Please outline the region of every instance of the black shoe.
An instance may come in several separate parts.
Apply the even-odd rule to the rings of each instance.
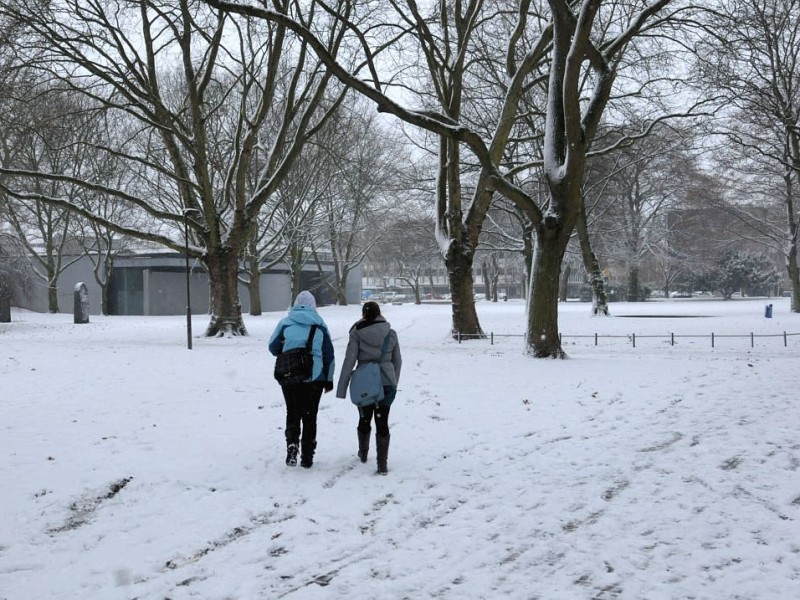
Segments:
[[[287,448],[286,465],[290,467],[295,467],[297,464],[298,449],[298,445],[294,443],[289,443],[291,444],[287,444]]]
[[[313,464],[313,459],[310,457],[303,456],[301,459],[300,463],[301,467],[306,468],[310,468]]]

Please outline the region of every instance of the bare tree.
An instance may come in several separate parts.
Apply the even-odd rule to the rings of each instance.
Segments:
[[[397,15],[392,23],[358,20],[365,28],[358,30],[355,18],[347,24],[360,42],[363,61],[354,69],[327,50],[316,35],[297,20],[279,11],[215,0],[207,0],[210,4],[284,25],[303,36],[338,78],[375,102],[378,109],[440,136],[437,196],[437,238],[448,263],[453,291],[453,329],[481,334],[472,299],[472,262],[480,231],[495,191],[513,200],[534,224],[537,245],[528,322],[528,349],[534,357],[563,356],[558,334],[558,280],[564,253],[579,213],[585,163],[620,71],[632,68],[656,51],[662,61],[669,53],[653,33],[660,24],[669,26],[672,33],[685,6],[677,1],[675,11],[667,13],[671,0],[644,3],[550,0],[545,4],[526,1],[497,5],[475,0],[450,6],[443,3],[427,18],[414,2],[390,3]],[[507,16],[505,51],[495,65],[502,65],[504,87],[494,93],[492,131],[487,137],[463,115],[465,72],[472,64],[474,34],[493,16]],[[384,93],[384,79],[379,72],[389,61],[378,62],[377,57],[388,45],[392,36],[378,37],[381,26],[387,31],[396,31],[397,18],[406,27],[431,75],[424,89],[434,88],[440,107],[408,108]],[[543,136],[543,157],[507,169],[503,168],[512,134],[521,135],[518,116],[522,100],[538,82],[544,82],[541,106],[542,128],[525,134],[530,138]],[[516,183],[519,174],[542,166],[550,197],[542,207]],[[462,144],[469,149],[479,170],[470,182],[470,201],[462,205],[464,191],[460,178]],[[644,102],[663,78],[654,78],[622,93]],[[361,79],[359,65],[368,66],[369,80]],[[668,116],[662,105],[654,121]],[[380,38],[382,42],[371,48],[368,41]]]
[[[73,140],[93,128],[93,114],[84,109],[75,94],[46,89],[25,99],[15,98],[14,121],[7,124],[6,133],[16,140],[13,161],[30,169],[60,172],[68,170],[79,172],[87,165],[86,149],[73,144]],[[7,202],[6,215],[31,260],[32,270],[47,288],[48,312],[59,313],[58,284],[61,274],[72,264],[80,259],[81,255],[75,234],[75,218],[67,209],[37,200],[25,201],[12,197]],[[80,195],[80,188],[67,182],[34,180],[26,182],[26,188],[32,196],[61,196],[74,203]]]
[[[360,265],[384,231],[387,214],[402,210],[405,195],[403,170],[411,170],[411,161],[399,142],[392,137],[378,119],[376,114],[367,112],[364,99],[357,96],[330,121],[320,141],[333,176],[329,193],[319,205],[320,224],[314,244],[314,256],[319,268],[321,279],[326,282],[339,305],[347,305],[345,290],[349,274]],[[324,277],[320,255],[328,257],[333,267],[332,277]]]
[[[697,58],[713,93],[723,92],[728,119],[726,125],[727,137],[746,154],[772,163],[780,169],[784,187],[782,195],[785,217],[784,252],[787,270],[792,289],[792,312],[800,312],[800,265],[798,261],[798,240],[800,221],[796,190],[800,181],[800,4],[795,0],[726,0],[720,2],[719,8],[709,26],[707,40]]]
[[[155,196],[111,188],[77,174],[3,168],[5,191],[28,203],[35,200],[70,210],[122,233],[183,252],[181,231],[184,223],[190,228],[189,255],[202,261],[210,277],[211,318],[205,335],[246,334],[238,296],[240,260],[258,225],[258,217],[310,138],[337,105],[340,95],[330,84],[331,76],[311,54],[307,42],[298,39],[284,25],[236,17],[190,0],[169,1],[77,0],[38,4],[0,1],[0,15],[25,27],[26,34],[19,47],[20,54],[48,76],[84,94],[109,110],[126,114],[136,126],[133,137],[118,144],[97,148],[119,157],[146,174],[145,181],[160,192]],[[146,231],[107,219],[63,197],[25,191],[15,182],[30,179],[62,182],[112,195],[148,214],[161,225]],[[342,41],[347,15],[313,10],[301,16],[304,24],[321,32],[321,47],[334,54]],[[255,190],[247,185],[247,177],[257,159],[261,164]],[[295,8],[290,2],[274,3],[289,16]]]
[[[301,280],[303,269],[310,259],[319,204],[330,193],[331,177],[330,167],[326,160],[327,154],[318,144],[308,144],[276,189],[272,201],[262,208],[258,217],[258,225],[254,230],[245,252],[246,269],[239,277],[248,287],[251,315],[256,316],[262,314],[261,303],[260,278],[262,273],[284,262],[289,265],[292,299],[301,291]]]
[[[644,283],[639,276],[644,262],[659,246],[667,233],[660,216],[680,201],[685,190],[685,175],[693,170],[693,164],[687,150],[692,145],[688,133],[660,127],[656,134],[615,152],[612,161],[604,161],[608,169],[604,175],[600,195],[593,209],[601,214],[596,220],[595,230],[608,260],[624,265],[627,285],[627,301],[634,302],[645,300]]]
[[[385,231],[369,255],[373,263],[381,265],[385,275],[403,282],[411,288],[415,304],[421,304],[423,288],[426,278],[431,281],[435,273],[443,264],[434,235],[433,218],[425,216],[423,211],[412,211],[399,215],[395,214],[385,225]]]

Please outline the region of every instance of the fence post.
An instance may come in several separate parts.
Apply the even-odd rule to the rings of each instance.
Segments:
[[[750,336],[751,338],[751,348],[754,347],[754,335],[752,331]]]
[[[785,331],[783,333],[784,346],[786,347],[787,345],[787,335]]]
[[[674,333],[675,332],[671,333],[671,346],[674,346]]]
[[[493,343],[494,336],[493,332],[490,332],[490,345],[493,345],[494,341]]]
[[[636,346],[636,337],[634,332],[632,335],[632,340],[633,348],[637,347]]]
[[[461,342],[461,334],[460,329],[457,333],[457,337],[459,345]]]
[[[598,344],[598,335],[596,332],[594,335],[594,345],[597,346]]]
[[[715,347],[714,340],[714,334],[712,331],[711,336],[711,343],[713,349]]]

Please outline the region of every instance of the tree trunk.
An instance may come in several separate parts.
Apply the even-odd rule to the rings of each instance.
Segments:
[[[59,310],[58,294],[57,281],[50,279],[48,286],[48,312],[53,314],[61,312]]]
[[[220,248],[214,253],[208,253],[204,258],[205,265],[208,270],[210,293],[211,319],[205,333],[206,337],[215,337],[248,335],[243,320],[238,294],[238,282],[239,258],[237,253],[232,251],[228,248]]]
[[[628,265],[628,272],[627,302],[638,302],[641,300],[640,295],[639,272],[638,266],[634,265]]]
[[[252,316],[262,316],[262,307],[260,289],[260,271],[257,266],[250,269],[248,287],[248,292],[250,307],[249,314]]]
[[[290,270],[291,284],[291,289],[290,306],[301,290],[300,287],[301,285],[303,261],[303,250],[296,244],[292,244],[288,253]]]
[[[584,203],[581,201],[581,208],[576,223],[576,229],[578,236],[584,266],[589,276],[590,284],[592,291],[592,315],[609,316],[608,299],[605,288],[605,284],[598,260],[591,246],[591,242],[589,236]]]
[[[796,220],[794,212],[793,183],[792,172],[788,170],[784,178],[786,187],[787,199],[786,205],[788,216],[789,240],[788,244],[789,248],[787,255],[787,267],[791,288],[791,312],[800,313],[800,268],[798,265],[798,224]]]
[[[491,291],[491,297],[493,302],[498,302],[499,290],[499,269],[496,256],[492,256],[490,273]]]
[[[568,290],[569,278],[571,274],[571,266],[568,264],[564,266],[562,271],[560,284],[559,299],[560,302],[566,302],[568,297]]]
[[[488,302],[492,297],[489,272],[488,266],[486,261],[484,260],[481,266],[481,270],[484,283],[484,297]]]
[[[800,267],[798,264],[798,250],[796,241],[791,245],[787,260],[787,267],[791,288],[791,312],[800,313]]]
[[[452,241],[445,261],[447,268],[452,300],[452,334],[455,339],[462,335],[468,339],[486,337],[480,326],[475,306],[474,296],[473,267],[473,256],[471,252],[462,251],[458,242]]]
[[[528,223],[523,228],[523,233],[522,237],[523,245],[523,259],[525,267],[524,280],[520,283],[521,295],[523,299],[528,300],[529,284],[532,280],[534,256],[535,232],[532,224]]]
[[[337,304],[341,306],[347,306],[348,304],[346,294],[346,276],[337,282],[336,290],[337,300]]]
[[[255,317],[260,317],[262,312],[261,307],[261,272],[256,264],[255,268],[251,265],[250,270],[249,281],[247,284],[247,294],[250,299],[250,316]]]
[[[262,315],[262,306],[260,290],[260,264],[257,245],[255,241],[251,241],[248,246],[247,260],[248,270],[248,292],[250,308],[249,313],[252,316],[258,316]]]
[[[11,288],[8,274],[0,271],[0,323],[7,323],[11,322],[10,307],[11,309]]]
[[[105,284],[100,286],[101,296],[101,313],[104,317],[109,315],[109,287],[108,283]]]
[[[528,312],[527,346],[529,353],[538,358],[550,357],[555,358],[562,358],[566,356],[561,347],[558,326],[558,296],[562,261],[570,238],[569,232],[565,233],[562,227],[547,228],[546,224],[541,227],[537,236],[537,250],[535,254],[532,294]]]

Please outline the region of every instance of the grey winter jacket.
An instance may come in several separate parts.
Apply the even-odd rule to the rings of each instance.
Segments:
[[[390,325],[382,316],[378,316],[374,321],[360,320],[354,324],[349,333],[349,339],[338,383],[336,397],[345,398],[351,375],[356,363],[367,362],[378,362],[380,358],[384,339],[389,336],[388,347],[381,366],[382,379],[384,386],[397,386],[400,375],[402,360],[397,335]]]

